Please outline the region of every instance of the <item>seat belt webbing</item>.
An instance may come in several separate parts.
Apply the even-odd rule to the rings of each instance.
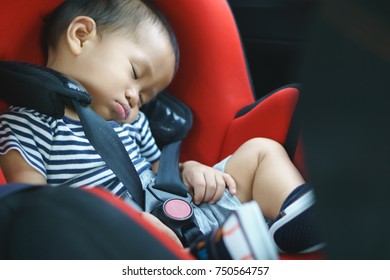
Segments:
[[[102,118],[98,115],[88,106],[84,106],[77,101],[72,99],[72,102],[77,113],[78,114],[86,136],[92,145],[109,167],[123,184],[132,196],[135,202],[143,209],[145,201],[144,191],[138,174],[124,146],[119,137],[111,126]]]

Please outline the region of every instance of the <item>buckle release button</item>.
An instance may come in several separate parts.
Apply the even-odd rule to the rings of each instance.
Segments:
[[[186,201],[184,200],[174,198],[168,200],[164,202],[163,209],[164,213],[170,218],[176,220],[185,220],[191,217],[193,212],[192,206]]]

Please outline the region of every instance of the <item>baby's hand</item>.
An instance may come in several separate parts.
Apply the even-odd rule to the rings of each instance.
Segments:
[[[202,202],[208,202],[212,204],[216,203],[222,196],[225,189],[227,186],[231,194],[236,194],[236,184],[233,178],[228,174],[211,167],[202,164],[195,161],[188,161],[181,164],[181,174],[183,182],[187,185],[189,191],[192,195],[195,204],[199,204]]]

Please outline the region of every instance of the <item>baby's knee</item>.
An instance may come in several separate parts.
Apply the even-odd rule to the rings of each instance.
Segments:
[[[244,143],[243,147],[244,146],[249,150],[254,153],[256,153],[260,155],[260,156],[264,156],[269,154],[280,153],[284,153],[285,151],[284,147],[278,142],[274,140],[267,138],[263,138],[259,137],[257,138],[253,138]]]

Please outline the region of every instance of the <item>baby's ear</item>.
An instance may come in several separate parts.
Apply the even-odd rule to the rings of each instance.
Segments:
[[[78,55],[82,52],[86,42],[93,39],[97,36],[96,25],[95,21],[91,18],[86,16],[78,16],[72,20],[68,27],[66,35],[66,39],[71,51],[73,54]]]

